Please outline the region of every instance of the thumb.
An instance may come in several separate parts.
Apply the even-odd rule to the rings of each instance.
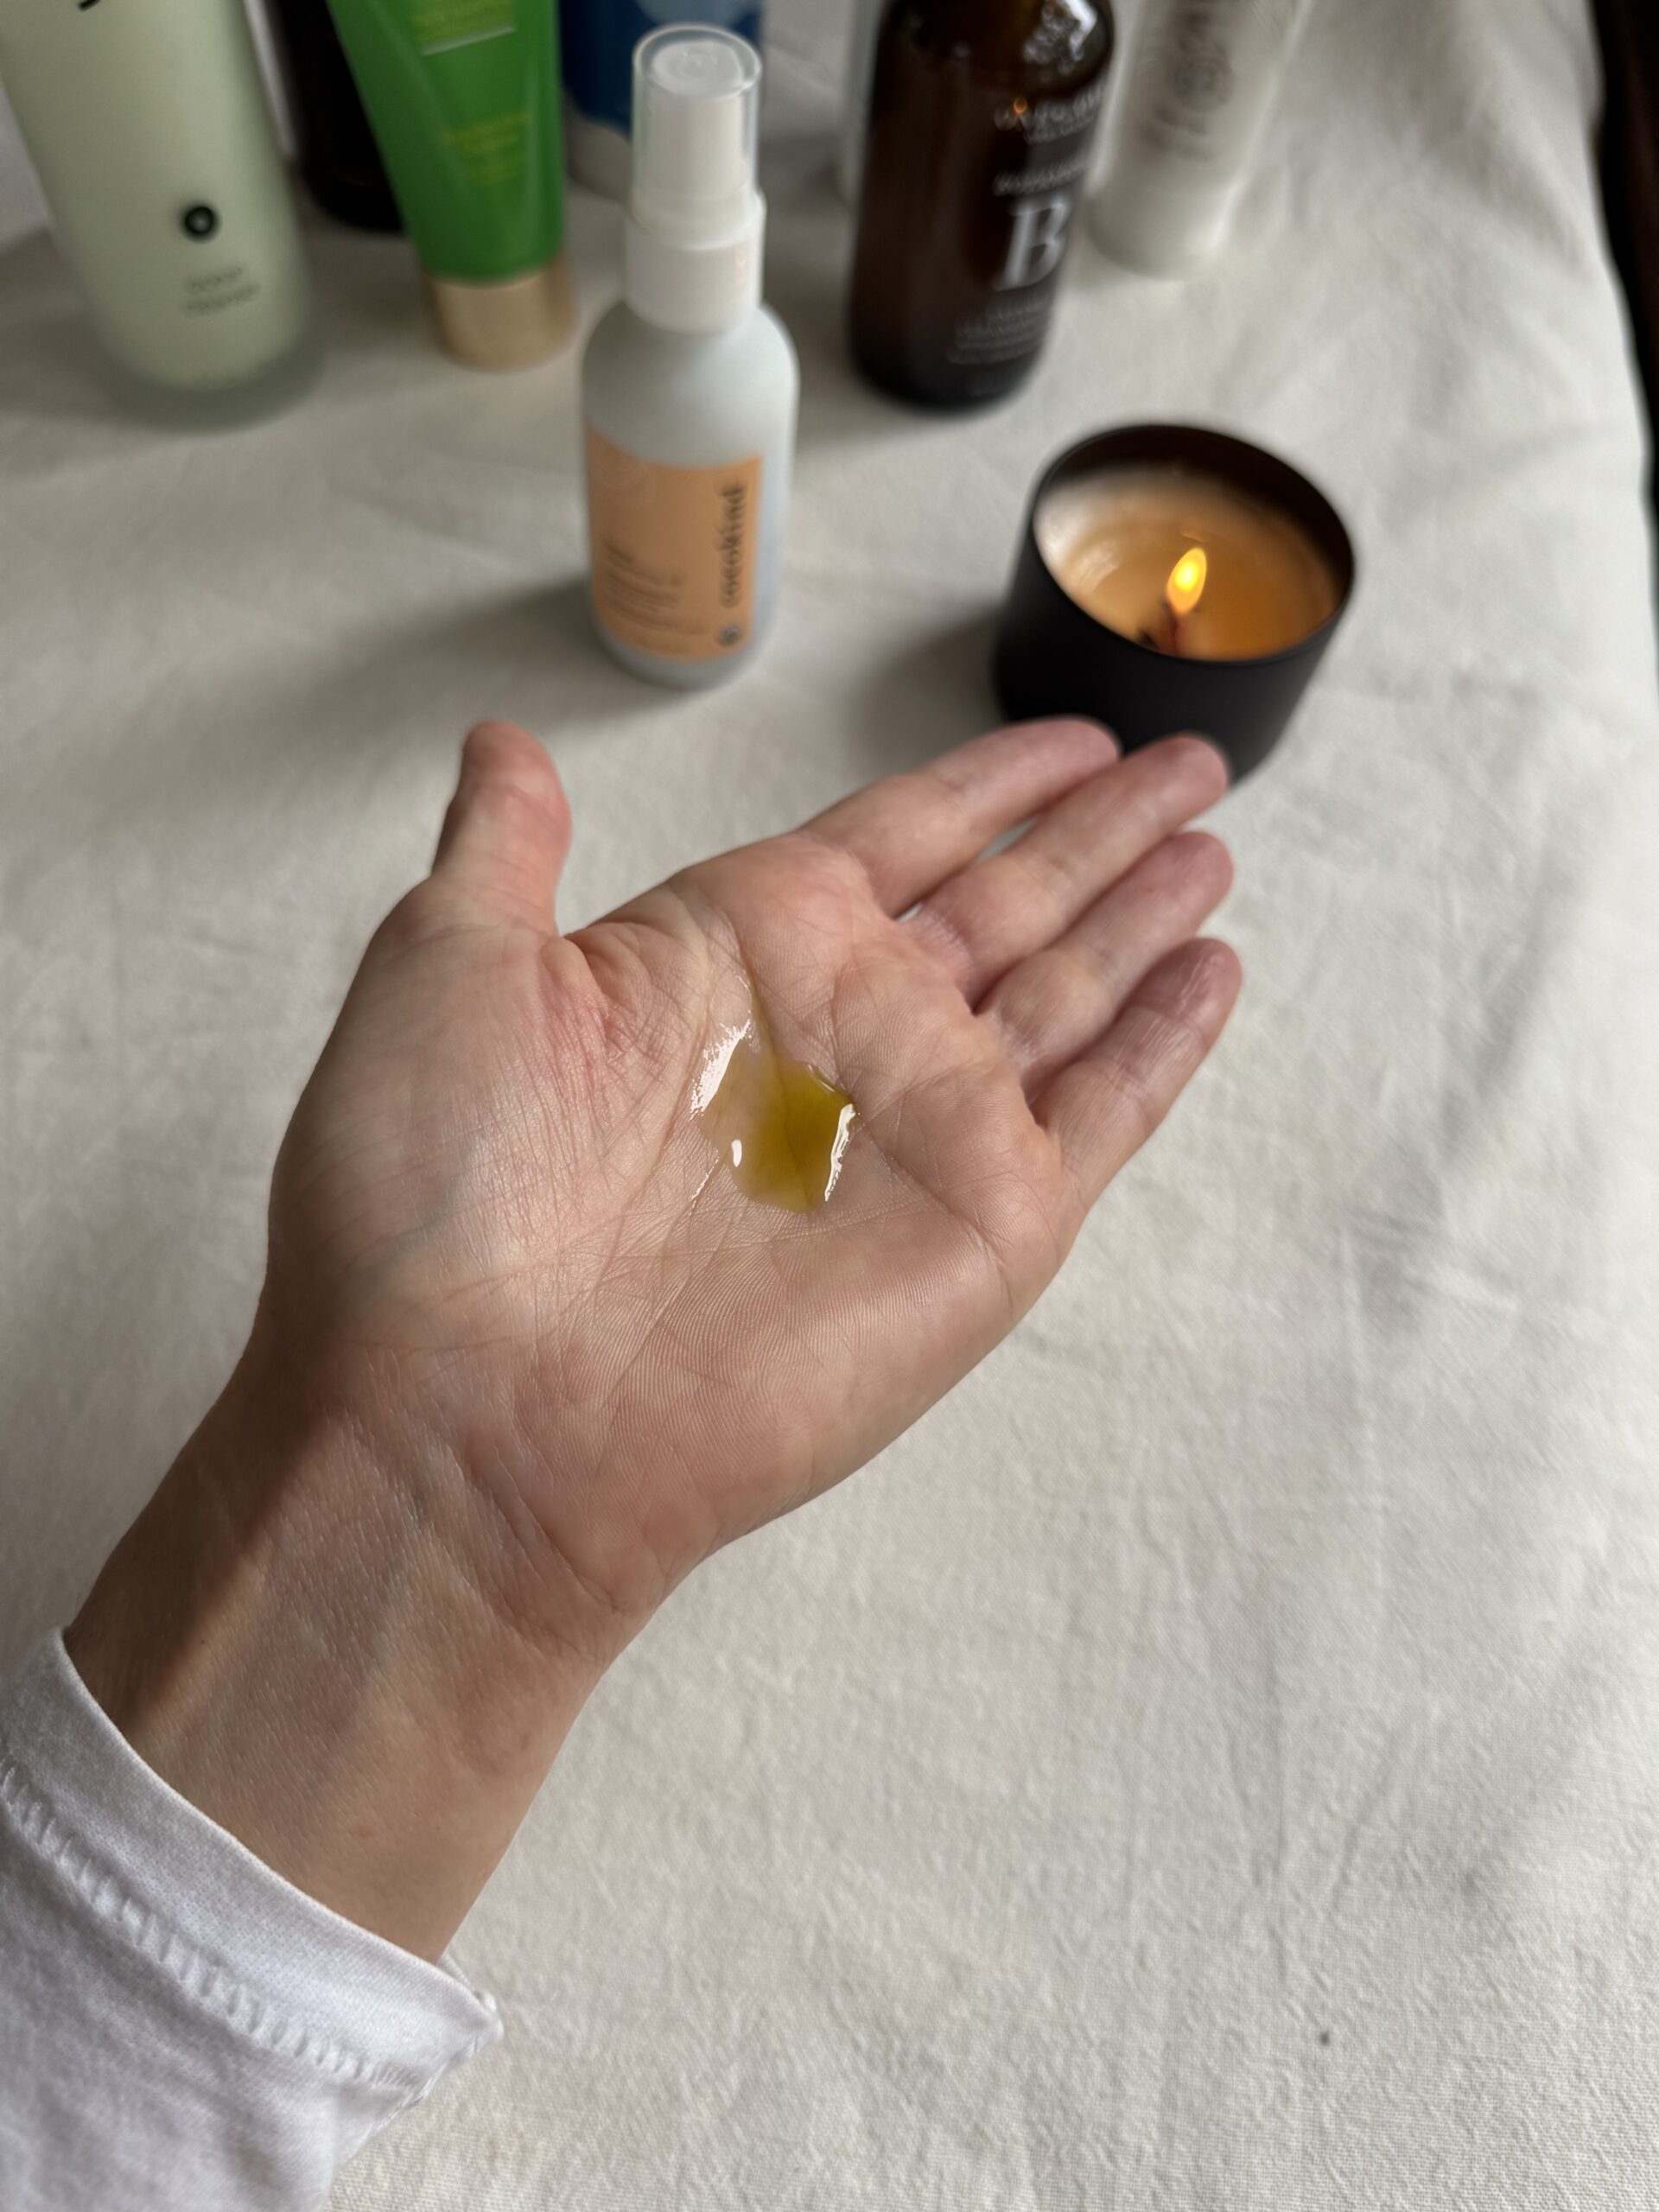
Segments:
[[[446,814],[432,870],[433,880],[494,918],[535,925],[550,931],[554,926],[554,894],[572,835],[570,812],[557,772],[541,744],[512,722],[488,721],[474,728],[464,743],[458,786]]]

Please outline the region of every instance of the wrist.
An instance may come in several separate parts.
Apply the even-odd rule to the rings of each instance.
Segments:
[[[479,1526],[479,1500],[444,1453],[409,1424],[296,1387],[252,1351],[104,1570],[65,1642],[88,1688],[149,1766],[286,1878],[349,1918],[423,1955],[440,1953],[500,1856],[611,1652],[577,1620],[563,1637],[526,1634],[499,1532]]]

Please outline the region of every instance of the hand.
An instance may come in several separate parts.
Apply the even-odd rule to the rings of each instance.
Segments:
[[[553,897],[570,826],[556,775],[539,745],[504,725],[474,732],[434,871],[378,935],[284,1146],[276,1177],[266,1321],[296,1367],[327,1370],[348,1401],[412,1403],[505,1539],[486,1568],[520,1625],[608,1655],[715,1547],[832,1484],[889,1441],[1003,1336],[1053,1274],[1094,1198],[1154,1127],[1211,1044],[1235,992],[1232,956],[1187,940],[1227,887],[1230,864],[1213,839],[1168,834],[1224,790],[1220,756],[1198,741],[1178,741],[1113,766],[1111,741],[1092,726],[1062,722],[1004,733],[850,798],[804,830],[703,863],[569,938],[556,933]],[[807,1216],[754,1204],[719,1166],[693,1099],[722,1037],[759,1014],[782,1051],[817,1066],[852,1095],[858,1116],[831,1203]],[[1046,807],[1048,814],[1009,852],[981,861],[987,841]]]
[[[559,935],[552,903],[570,822],[554,768],[531,738],[499,723],[473,733],[431,876],[400,904],[374,939],[284,1143],[274,1181],[269,1272],[254,1335],[220,1425],[197,1459],[270,1462],[229,1492],[200,1471],[184,1485],[194,1503],[216,1488],[223,1534],[204,1586],[245,1585],[249,1527],[283,1526],[270,1497],[316,1498],[278,1552],[308,1562],[284,1580],[284,1605],[315,1610],[342,1496],[363,1526],[346,1613],[362,1611],[387,1547],[429,1620],[466,1618],[466,1664],[495,1638],[569,1685],[562,1718],[677,1582],[718,1545],[837,1482],[898,1433],[1001,1338],[1053,1275],[1092,1202],[1161,1118],[1218,1035],[1238,983],[1231,952],[1192,937],[1230,883],[1225,850],[1210,836],[1173,834],[1224,790],[1222,758],[1203,741],[1177,739],[1122,761],[1093,725],[1058,721],[1003,732],[851,797],[801,830],[703,862],[582,931]],[[722,1038],[758,1020],[784,1052],[818,1067],[852,1096],[857,1116],[832,1198],[799,1214],[756,1205],[721,1167],[694,1103]],[[99,1686],[95,1606],[75,1656],[112,1709],[158,1710],[112,1660]],[[157,1738],[176,1766],[218,1693],[195,1669],[188,1731],[175,1718]],[[334,1516],[292,1469],[315,1462],[327,1437]],[[503,1802],[539,1778],[539,1738]],[[1034,816],[1011,849],[981,858],[990,840]]]

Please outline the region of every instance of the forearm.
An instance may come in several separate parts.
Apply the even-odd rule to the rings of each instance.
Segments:
[[[391,1942],[436,1959],[501,1856],[601,1668],[574,1639],[562,1645],[525,1633],[493,1585],[489,1554],[502,1535],[478,1525],[483,1508],[458,1471],[405,1414],[378,1409],[371,1421],[287,1380],[282,1388],[251,1352],[104,1570],[65,1642],[89,1689],[140,1756],[179,1792],[301,1890]]]

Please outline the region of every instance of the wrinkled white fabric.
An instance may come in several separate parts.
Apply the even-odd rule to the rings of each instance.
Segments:
[[[411,1956],[335,1915],[282,1879],[151,1772],[90,1697],[54,1632],[0,1695],[0,2202],[9,2212],[298,2212],[321,2201],[342,2159],[500,2032],[493,2006],[448,1972]]]
[[[1090,1224],[1059,1283],[1007,1346],[868,1473],[696,1574],[600,1689],[456,1952],[502,2005],[507,2038],[355,2159],[334,2193],[342,2212],[829,2212],[1606,2207],[1659,2201],[1659,720],[1639,419],[1592,180],[1595,45],[1582,0],[1319,0],[1236,245],[1188,287],[1122,276],[1078,236],[1049,356],[1007,407],[956,420],[900,410],[858,385],[842,345],[849,221],[829,190],[842,11],[820,0],[774,0],[767,118],[768,288],[803,353],[802,437],[779,630],[750,677],[701,698],[646,690],[599,655],[585,625],[575,355],[521,377],[469,377],[432,350],[404,246],[313,227],[331,353],[308,404],[256,432],[193,443],[124,422],[98,392],[72,293],[22,194],[5,188],[0,257],[0,1432],[6,1446],[0,1627],[6,1658],[62,1618],[227,1371],[253,1306],[274,1147],[371,925],[428,861],[465,725],[512,714],[547,738],[573,794],[577,836],[561,909],[575,924],[702,852],[771,830],[994,720],[983,656],[1032,477],[1057,447],[1113,421],[1200,418],[1274,445],[1313,471],[1348,515],[1363,562],[1357,603],[1285,748],[1220,810],[1239,880],[1220,925],[1243,955],[1246,992],[1216,1061]],[[585,317],[615,289],[617,211],[575,194],[571,238]]]

